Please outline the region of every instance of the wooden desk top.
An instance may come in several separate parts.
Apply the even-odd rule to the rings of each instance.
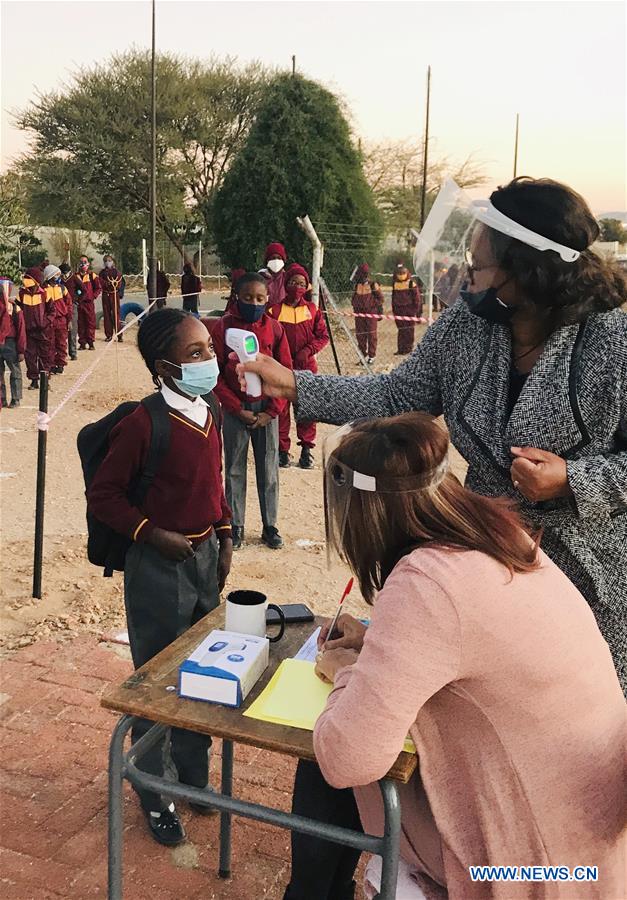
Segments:
[[[245,717],[241,714],[262,691],[283,659],[293,657],[320,621],[287,625],[284,637],[278,642],[270,645],[270,664],[240,708],[233,708],[201,701],[180,698],[175,690],[167,690],[168,686],[177,686],[179,665],[211,630],[224,628],[224,605],[221,605],[133,674],[121,685],[111,686],[101,699],[102,706],[119,712],[141,717],[159,723],[191,730],[308,760],[315,760],[312,732]],[[407,783],[418,765],[415,755],[402,752],[388,774],[391,779]]]

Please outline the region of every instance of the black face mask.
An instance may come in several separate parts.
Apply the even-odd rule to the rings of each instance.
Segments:
[[[466,302],[471,313],[479,317],[492,324],[499,324],[504,325],[508,324],[515,312],[515,308],[505,305],[498,300],[497,293],[503,286],[502,284],[499,288],[491,287],[485,290],[473,293],[467,290],[460,290],[460,297]]]

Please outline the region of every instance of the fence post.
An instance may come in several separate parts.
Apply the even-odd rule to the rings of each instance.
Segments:
[[[301,218],[297,216],[297,223],[311,241],[313,249],[312,270],[312,299],[315,304],[319,306],[320,290],[320,272],[322,265],[323,248],[313,225],[308,215]]]
[[[142,274],[144,289],[147,285],[147,274],[148,270],[147,261],[147,247],[146,240],[145,237],[142,241]]]
[[[37,599],[41,599],[42,595],[43,536],[44,524],[45,486],[47,439],[47,429],[38,426],[38,442],[37,465],[35,528],[33,578],[33,587],[32,596]],[[40,416],[48,413],[48,374],[41,371],[39,376],[40,382],[39,407]],[[38,423],[40,426],[44,423]]]

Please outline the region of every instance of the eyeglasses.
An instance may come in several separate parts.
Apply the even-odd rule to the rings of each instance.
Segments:
[[[488,269],[497,267],[497,264],[491,264],[480,266],[476,265],[472,251],[468,247],[465,251],[464,255],[468,276],[472,282],[475,273]]]

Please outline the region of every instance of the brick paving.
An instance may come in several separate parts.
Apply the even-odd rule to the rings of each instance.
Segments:
[[[0,897],[4,900],[36,900],[106,898],[107,786],[107,755],[109,738],[117,716],[99,707],[99,696],[108,683],[121,681],[131,672],[131,663],[110,645],[99,644],[93,636],[82,636],[66,643],[38,642],[1,661],[0,710]],[[218,817],[198,817],[179,805],[189,841],[174,850],[158,846],[149,835],[130,786],[126,785],[124,816],[124,900],[258,900],[280,900],[289,875],[289,834],[283,830],[247,820],[233,818],[233,878],[227,882],[217,878]],[[237,745],[235,749],[234,793],[246,799],[269,802],[285,810],[290,807],[294,765],[287,757]],[[216,741],[211,767],[218,785],[220,742]]]

